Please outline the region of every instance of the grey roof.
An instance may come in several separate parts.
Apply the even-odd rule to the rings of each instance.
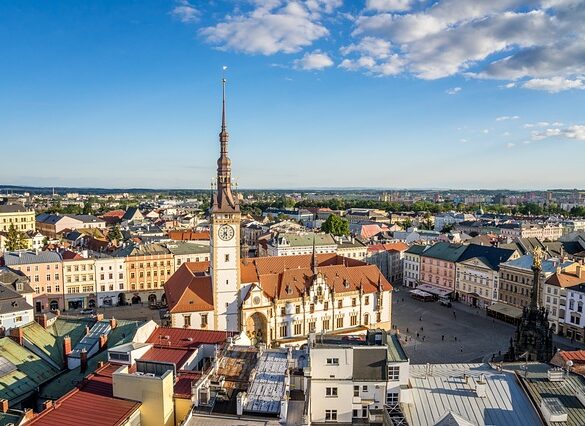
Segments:
[[[387,352],[386,347],[382,346],[376,347],[369,346],[365,347],[356,347],[353,351],[353,380],[378,381],[386,381],[387,367],[386,361],[387,357]]]
[[[170,250],[164,246],[157,243],[151,244],[129,244],[126,246],[120,248],[111,254],[115,257],[144,256],[153,255],[159,255],[170,254]]]
[[[466,249],[459,259],[459,262],[475,258],[481,259],[483,262],[493,270],[498,270],[500,263],[508,261],[515,251],[510,249],[506,249],[489,246],[485,246],[474,244],[469,244]]]
[[[118,352],[126,352],[138,349],[149,346],[152,346],[152,344],[139,342],[131,342],[123,344],[110,348],[109,347],[109,351]]]
[[[581,426],[585,425],[585,407],[580,402],[576,395],[579,392],[585,393],[585,379],[581,376],[572,373],[564,378],[563,382],[552,382],[548,380],[547,373],[551,366],[543,363],[527,363],[519,363],[505,364],[504,368],[517,372],[520,379],[525,386],[529,394],[536,406],[540,406],[543,397],[549,397],[558,398],[566,410],[568,415],[567,422],[561,423],[565,426]],[[527,371],[524,369],[527,365]]]
[[[261,414],[278,414],[280,410],[281,401],[285,393],[285,374],[288,366],[287,355],[287,350],[266,350],[258,360],[255,370],[256,372],[252,380],[248,389],[248,399],[244,407],[245,411]]]
[[[401,362],[408,361],[408,358],[401,344],[397,335],[395,334],[387,334],[388,361]]]
[[[428,246],[415,244],[408,248],[405,252],[406,253],[420,255],[426,250]]]
[[[32,211],[30,210],[29,210],[23,205],[19,203],[8,203],[4,204],[0,204],[0,213],[12,213],[23,212]]]
[[[8,313],[25,311],[26,310],[32,310],[32,306],[18,293],[7,286],[0,285],[0,312],[4,314]]]
[[[79,358],[81,352],[83,348],[88,352],[97,344],[101,335],[108,335],[111,329],[110,320],[102,320],[104,321],[99,321],[94,324],[87,335],[82,338],[79,343],[76,344],[69,356],[76,358]]]
[[[41,263],[61,262],[62,258],[60,254],[56,252],[50,251],[38,251],[38,252],[31,250],[20,250],[22,251],[10,252],[6,252],[4,255],[5,264],[8,266],[28,264]]]
[[[178,241],[176,242],[165,244],[169,251],[175,255],[201,254],[206,254],[210,252],[210,246],[208,245],[199,244],[188,242]]]
[[[477,426],[497,425],[502,426],[531,426],[542,425],[540,418],[513,373],[494,370],[487,364],[436,364],[430,366],[427,372],[427,365],[410,365],[410,382],[412,386],[412,404],[401,403],[401,407],[409,424],[420,426],[435,426],[444,416],[446,411],[450,411]],[[475,383],[483,373],[486,380],[486,398],[476,397]],[[471,377],[465,384],[464,374]]]
[[[30,280],[23,272],[16,270],[10,268],[6,266],[2,266],[0,269],[0,284],[8,286],[13,290],[20,294],[29,293],[34,293],[34,289],[30,285]],[[22,282],[22,290],[19,291],[17,284]]]
[[[329,245],[337,245],[334,239],[331,234],[315,233],[304,233],[300,234],[296,233],[280,233],[277,238],[278,244],[282,244],[282,239],[286,239],[290,247],[303,247],[312,246],[314,240],[316,246]]]
[[[506,262],[501,265],[503,265],[520,269],[531,270],[533,263],[533,258],[532,254],[527,254],[516,259]],[[558,261],[559,260],[555,261],[550,259],[542,261],[542,272],[547,273],[553,273],[556,271],[556,267],[560,266],[561,268],[566,267],[574,263],[575,262],[570,261],[566,261],[560,265]]]

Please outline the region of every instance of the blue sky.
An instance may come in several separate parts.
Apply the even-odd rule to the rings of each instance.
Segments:
[[[125,1],[11,1],[0,2],[0,183],[57,186],[206,188],[214,175],[218,146],[222,65],[228,65],[228,118],[234,174],[242,188],[316,187],[455,188],[585,188],[585,112],[585,4],[578,0],[492,0],[488,2],[403,0]]]

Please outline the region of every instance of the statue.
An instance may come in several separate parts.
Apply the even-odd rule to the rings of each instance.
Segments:
[[[536,247],[533,251],[533,269],[538,269],[539,271],[542,267],[542,262],[544,255],[543,251],[540,247]]]

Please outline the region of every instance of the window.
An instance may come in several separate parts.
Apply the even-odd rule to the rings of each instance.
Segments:
[[[355,307],[357,303],[357,302],[356,298],[352,298],[352,307]]]
[[[340,310],[343,306],[343,302],[342,300],[338,300],[338,307]]]
[[[338,395],[338,388],[336,387],[327,387],[326,390],[326,397],[335,397],[335,399]]]
[[[51,279],[51,274],[46,274],[46,281],[50,281]]]
[[[364,315],[364,325],[369,325],[369,314],[367,313],[365,314]]]
[[[282,338],[287,337],[287,326],[286,324],[282,324],[280,327],[280,337]]]
[[[325,420],[328,421],[337,421],[337,410],[326,410],[325,413]]]
[[[355,397],[359,397],[359,385],[354,385],[353,388],[353,396]]]
[[[191,316],[190,314],[188,315],[183,315],[184,319],[184,327],[190,327],[191,325]]]
[[[363,385],[362,387],[362,391],[364,392],[368,392],[368,387],[367,385]]]
[[[300,314],[300,305],[295,305],[295,312],[296,314]]]
[[[326,360],[326,364],[329,365],[339,365],[339,358],[327,358]]]
[[[230,260],[230,256],[229,254],[225,254],[225,262],[229,262]]]
[[[329,319],[323,319],[322,324],[322,330],[325,331],[329,330]]]
[[[201,314],[201,326],[202,328],[206,328],[208,325],[208,314]]]
[[[369,296],[365,296],[364,300],[364,304],[367,305],[369,305]]]
[[[315,309],[315,307],[313,303],[311,303],[310,306],[310,313],[314,313]]]
[[[386,404],[389,406],[394,406],[394,405],[398,404],[399,400],[398,397],[398,393],[388,393],[387,396],[386,400]]]
[[[338,317],[336,323],[336,327],[339,328],[343,328],[344,326],[344,317]]]
[[[357,324],[357,314],[352,314],[350,317],[350,326],[356,326]]]
[[[316,324],[315,320],[311,320],[310,322],[309,320],[309,332],[315,332],[316,330]]]
[[[296,335],[300,335],[302,332],[302,323],[295,323],[294,326],[294,334]]]
[[[388,366],[388,380],[391,381],[398,381],[399,379],[399,375],[400,367],[398,366]]]

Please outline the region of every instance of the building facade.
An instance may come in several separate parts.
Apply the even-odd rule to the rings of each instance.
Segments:
[[[28,209],[23,205],[19,203],[8,203],[4,204],[0,204],[0,231],[7,232],[12,224],[16,230],[25,233],[30,231],[33,232],[36,230],[35,223],[35,213],[33,209]]]
[[[103,255],[95,256],[95,274],[96,282],[97,304],[98,307],[124,306],[127,302],[126,297],[126,293],[128,290],[126,283],[126,271],[125,258]]]
[[[63,264],[64,288],[65,298],[65,309],[71,310],[97,307],[96,281],[95,270],[95,259],[91,258],[86,258],[76,253],[68,252],[63,254],[64,259]]]
[[[403,272],[403,279],[404,285],[411,288],[415,288],[420,281],[420,274],[421,256],[424,251],[427,247],[423,245],[414,245],[408,248],[404,253]]]

